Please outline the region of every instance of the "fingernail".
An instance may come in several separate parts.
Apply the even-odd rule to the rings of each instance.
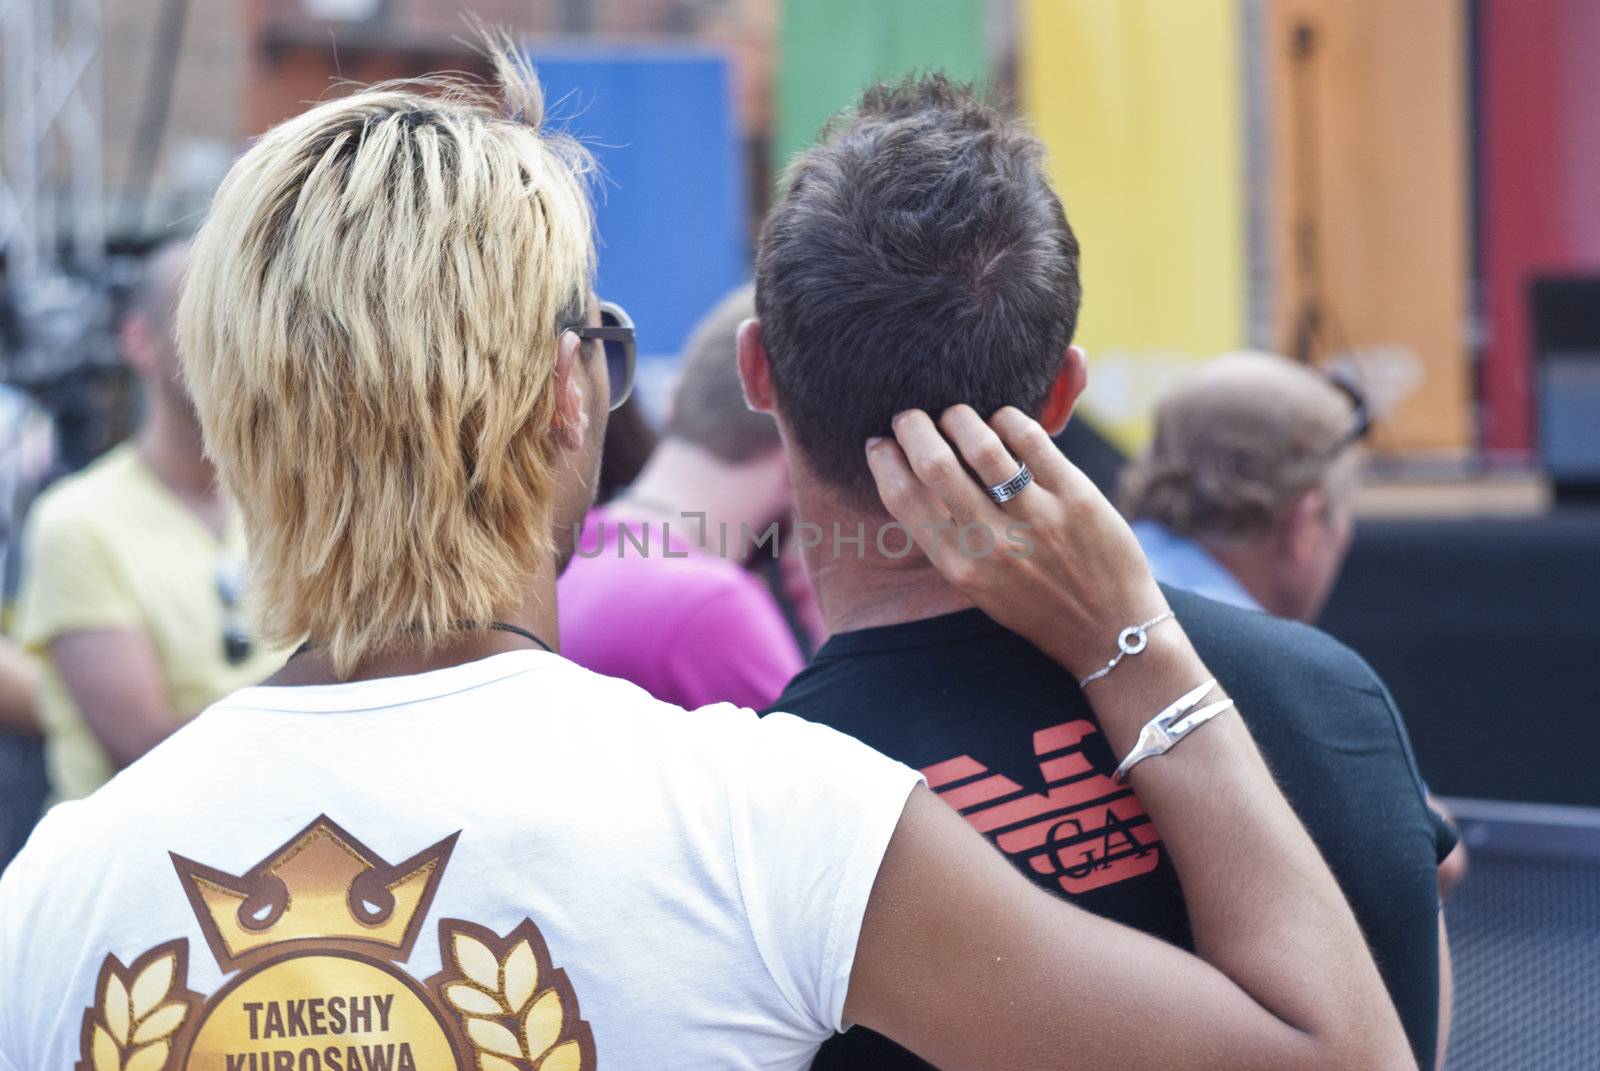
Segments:
[[[869,452],[886,441],[884,437],[878,436],[872,436],[867,439],[865,446],[867,451]]]
[[[909,409],[901,411],[894,416],[891,421],[891,426],[897,426],[900,420],[904,419],[914,411]]]

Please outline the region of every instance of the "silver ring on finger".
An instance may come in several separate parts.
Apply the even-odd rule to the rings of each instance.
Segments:
[[[1003,482],[986,488],[987,495],[997,504],[1003,504],[1014,498],[1033,481],[1033,476],[1026,463],[1020,463],[1017,473]]]

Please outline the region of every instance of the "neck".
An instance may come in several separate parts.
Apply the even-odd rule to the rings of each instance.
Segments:
[[[534,634],[554,651],[559,651],[559,633],[556,609],[556,572],[552,563],[545,561],[530,575],[522,604],[494,613],[489,621],[475,623],[480,626],[452,633],[442,642],[426,645],[417,641],[401,641],[358,661],[348,674],[337,674],[326,651],[314,644],[290,659],[286,665],[263,683],[273,686],[323,685],[413,675],[473,662],[497,654],[520,650],[542,650],[523,636],[488,627],[494,622],[516,626]]]
[[[150,391],[148,408],[136,439],[136,447],[142,459],[165,485],[183,502],[205,518],[220,507],[220,494],[217,488],[215,470],[204,454],[200,428],[192,413],[180,411],[180,407],[157,391]]]
[[[1267,612],[1279,616],[1295,616],[1286,607],[1273,560],[1274,555],[1259,542],[1236,544],[1225,544],[1202,541],[1202,545],[1238,582],[1253,599]]]
[[[693,444],[670,437],[660,442],[642,471],[625,492],[607,505],[610,511],[627,519],[670,523],[673,530],[701,543],[702,547],[736,546],[745,527],[758,538],[764,528],[782,515],[781,496],[773,490],[783,481],[782,459],[776,447],[772,455],[741,464],[730,463]]]
[[[816,524],[822,535],[815,546],[806,546],[802,552],[829,634],[920,620],[971,608],[972,601],[949,585],[917,547],[897,559],[879,550],[877,533],[892,522],[888,516],[864,513],[831,490],[802,477],[796,481],[796,507],[800,523]],[[909,536],[899,527],[883,533],[883,546],[892,554],[901,553]],[[852,541],[858,530],[864,531],[863,546],[835,540],[835,532]]]

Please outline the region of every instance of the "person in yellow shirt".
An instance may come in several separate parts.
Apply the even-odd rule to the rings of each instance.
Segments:
[[[182,383],[172,321],[187,245],[175,242],[155,250],[145,263],[119,327],[120,350],[142,385],[144,411],[136,437],[50,489],[36,501],[27,523],[16,626],[17,638],[43,662],[38,705],[53,793],[57,800],[87,795],[216,699],[275,671],[287,653],[254,643],[238,603],[244,547],[239,523],[217,488],[213,468],[203,455],[199,425]]]

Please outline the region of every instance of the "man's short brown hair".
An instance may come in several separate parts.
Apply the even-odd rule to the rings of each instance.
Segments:
[[[880,509],[864,453],[866,438],[888,433],[894,414],[915,406],[935,413],[962,401],[986,415],[1008,404],[1037,413],[1059,373],[1075,328],[1080,296],[1077,244],[1059,200],[1046,179],[1042,144],[1018,121],[1001,114],[970,89],[933,74],[870,88],[856,107],[833,120],[819,145],[801,154],[785,174],[781,196],[765,222],[758,255],[756,300],[778,403],[803,455],[817,474],[867,509]]]

